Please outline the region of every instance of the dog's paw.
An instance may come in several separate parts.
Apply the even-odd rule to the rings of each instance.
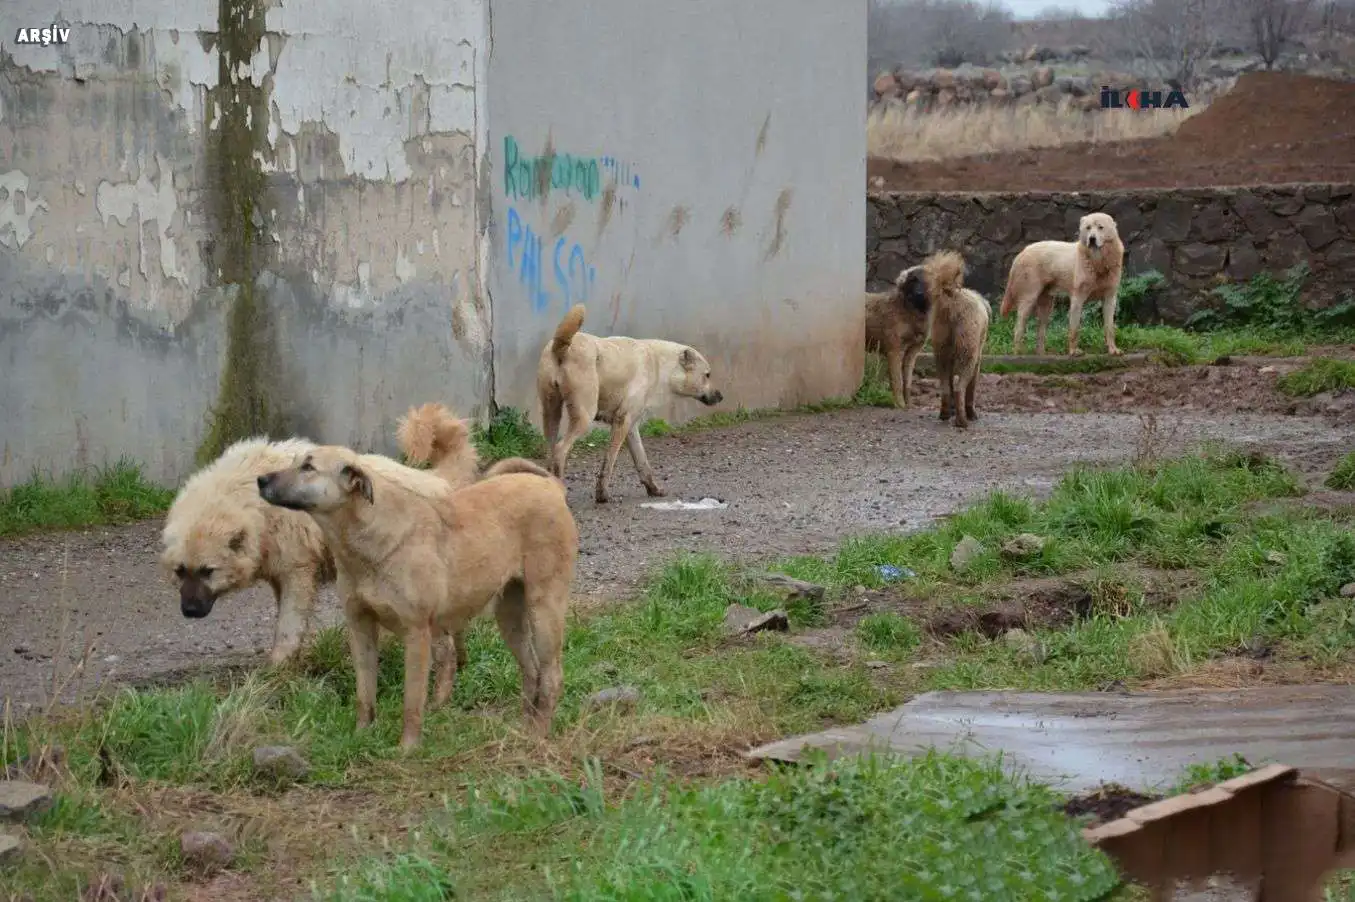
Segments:
[[[968,429],[968,422],[958,419],[956,419],[954,423],[954,427],[958,429]]]
[[[969,421],[974,421],[979,418],[977,412],[971,409],[966,411],[966,416]]]
[[[1121,356],[1125,353],[1121,349],[1117,348],[1112,348],[1107,352],[1112,356]]]
[[[595,502],[598,504],[605,504],[609,502],[609,496],[606,492],[595,492]]]
[[[649,497],[665,497],[667,494],[665,489],[657,485],[647,485],[646,490]]]

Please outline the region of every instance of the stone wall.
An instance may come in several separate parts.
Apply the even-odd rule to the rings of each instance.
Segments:
[[[1152,295],[1140,318],[1179,325],[1206,300],[1208,290],[1219,284],[1245,280],[1262,271],[1278,273],[1302,261],[1314,270],[1306,288],[1305,303],[1318,307],[1333,304],[1355,288],[1355,184],[1110,192],[1006,194],[871,194],[867,217],[867,277],[870,290],[880,290],[905,267],[942,248],[962,250],[968,262],[967,283],[998,305],[1012,259],[1028,243],[1046,239],[1073,240],[1080,216],[1098,210],[1114,216],[1126,246],[1126,273],[1131,275],[1154,269],[1167,276],[1168,286]]]

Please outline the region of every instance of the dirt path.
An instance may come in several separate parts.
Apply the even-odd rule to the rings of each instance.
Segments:
[[[717,497],[729,504],[723,511],[663,512],[640,507],[646,499],[624,455],[618,465],[611,505],[597,506],[591,498],[596,455],[571,460],[570,497],[583,535],[577,589],[582,594],[619,598],[677,550],[707,550],[742,559],[826,551],[852,531],[916,528],[998,487],[1039,493],[1075,462],[1110,463],[1133,455],[1144,428],[1134,408],[1156,408],[1158,450],[1171,452],[1206,439],[1246,443],[1278,453],[1316,473],[1351,448],[1355,429],[1348,416],[1333,416],[1330,402],[1296,404],[1273,392],[1273,378],[1254,367],[1215,367],[1071,377],[985,376],[980,396],[981,419],[966,435],[935,420],[935,383],[923,382],[919,409],[904,412],[875,409],[777,418],[720,430],[647,441],[650,457],[673,498]],[[0,693],[23,705],[38,701],[90,641],[96,642],[85,682],[161,677],[205,664],[253,660],[271,641],[271,595],[257,590],[222,601],[207,620],[189,622],[179,615],[175,594],[157,573],[158,521],[128,527],[34,537],[0,544]],[[320,622],[335,622],[339,613],[332,593],[326,592],[320,607]]]

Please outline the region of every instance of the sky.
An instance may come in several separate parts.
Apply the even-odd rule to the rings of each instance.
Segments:
[[[1075,9],[1087,16],[1100,16],[1107,11],[1109,4],[1106,0],[1066,0],[1062,2],[1058,0],[1003,0],[1003,4],[1008,8],[1019,18],[1028,18],[1037,14],[1050,6],[1056,6],[1068,9]]]

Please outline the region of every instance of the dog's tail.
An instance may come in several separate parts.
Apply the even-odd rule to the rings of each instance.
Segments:
[[[577,304],[568,311],[554,333],[551,344],[552,352],[557,362],[563,363],[564,357],[567,352],[574,337],[581,330],[585,316],[585,305]]]
[[[466,422],[454,416],[446,406],[436,402],[431,402],[418,407],[414,407],[399,421],[397,429],[397,442],[406,459],[416,465],[427,464],[440,476],[454,485],[468,484],[473,481],[478,464],[478,455],[470,437],[470,431]]]
[[[936,253],[927,258],[923,263],[927,278],[928,288],[937,295],[953,295],[963,288],[965,261],[961,254],[955,251],[948,250]]]
[[[555,479],[554,475],[536,463],[521,457],[514,457],[501,460],[488,467],[481,476],[486,479],[509,474],[526,474],[535,475],[551,479]]]

